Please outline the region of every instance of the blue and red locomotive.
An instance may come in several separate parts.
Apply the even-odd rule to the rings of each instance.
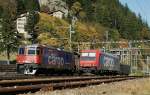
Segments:
[[[105,73],[103,72],[107,73],[106,72],[110,74],[111,73],[118,73],[120,70],[120,66],[119,59],[118,57],[111,54],[105,53],[100,50],[83,50],[81,51],[80,62],[80,69],[85,72],[90,72]]]
[[[75,61],[74,54],[72,53],[61,50],[51,47],[50,47],[43,45],[28,45],[26,46],[21,46],[18,51],[17,60],[17,71],[21,73],[28,74],[35,74],[41,71],[43,72],[41,73],[45,73],[45,71],[49,70],[49,74],[51,71],[51,73],[55,71],[59,71],[60,72],[64,71],[68,72],[69,71],[71,72],[76,69],[75,65]]]
[[[120,75],[128,75],[130,72],[130,66],[125,64],[121,64],[120,61],[119,57],[112,54],[102,52],[101,50],[83,50],[81,51],[80,60],[80,70],[83,72],[91,72],[101,74],[108,74],[106,75],[110,74],[117,75],[119,74]]]
[[[126,65],[121,65],[118,57],[111,54],[105,53],[100,50],[82,50],[79,58],[74,55],[74,53],[65,51],[51,47],[43,45],[28,45],[26,46],[21,46],[18,51],[17,60],[17,69],[19,73],[27,74],[46,73],[50,74],[53,73],[69,73],[71,74],[75,72],[86,72],[99,73],[97,74],[103,73],[123,74],[129,74],[130,70],[130,67]]]

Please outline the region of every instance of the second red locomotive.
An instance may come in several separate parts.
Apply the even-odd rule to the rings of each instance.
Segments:
[[[118,59],[118,57],[111,54],[105,53],[100,50],[83,50],[81,51],[80,62],[80,70],[84,72],[88,72],[99,73],[109,73],[107,74],[114,73],[114,74],[117,73],[115,74],[119,73],[120,69],[119,57]]]

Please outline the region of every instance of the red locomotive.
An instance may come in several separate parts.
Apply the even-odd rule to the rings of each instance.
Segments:
[[[120,72],[120,66],[119,59],[118,57],[111,54],[105,53],[100,50],[83,50],[81,51],[80,62],[80,70],[84,72],[88,72],[99,73],[106,73],[110,74],[111,73],[115,73],[115,74]]]
[[[41,45],[26,45],[28,46],[23,46],[19,47],[17,58],[17,70],[19,73],[30,74],[35,74],[40,72],[44,73],[48,72],[49,73],[53,73],[54,71],[65,72],[71,72],[76,69],[75,65],[74,54],[72,53],[57,49],[52,47]]]

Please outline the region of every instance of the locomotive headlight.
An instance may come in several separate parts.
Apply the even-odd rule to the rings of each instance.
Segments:
[[[33,60],[30,62],[33,63],[37,61],[35,60],[36,61]]]
[[[25,59],[24,63],[30,63],[30,61],[26,60]]]

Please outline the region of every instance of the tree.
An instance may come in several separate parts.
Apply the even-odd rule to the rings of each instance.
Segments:
[[[79,2],[75,2],[71,8],[72,17],[73,16],[77,16],[75,17],[80,18],[80,13],[82,10],[81,4]]]
[[[16,0],[17,6],[17,14],[18,16],[24,13],[26,13],[26,8],[25,7],[24,0]]]
[[[150,32],[148,28],[146,27],[144,27],[140,33],[141,38],[144,39],[149,40],[150,38]]]
[[[94,17],[95,14],[94,9],[93,1],[91,0],[82,0],[80,1],[84,12],[85,12],[86,16],[86,21],[93,21]]]
[[[68,8],[71,9],[72,5],[73,7],[73,3],[74,3],[78,0],[62,0],[67,3]]]
[[[50,8],[46,5],[42,5],[40,9],[40,11],[48,14],[50,13]]]
[[[38,0],[22,0],[24,1],[25,9],[28,11],[33,11],[31,10],[38,11],[40,10],[40,6]]]
[[[39,20],[39,16],[38,12],[40,8],[39,7],[39,2],[38,4],[37,0],[25,0],[24,2],[26,10],[27,10],[27,23],[25,27],[25,30],[28,31],[28,32],[31,36],[32,37],[28,40],[31,40],[32,43],[35,43],[37,38],[37,34],[35,25],[37,24]]]
[[[0,11],[1,15],[0,13],[0,17],[1,19],[2,15],[3,10],[1,5],[0,7]]]
[[[36,27],[35,26],[39,20],[39,14],[38,13],[34,11],[30,11],[28,15],[27,13],[27,22],[25,26],[25,30],[28,31],[29,35],[30,33],[31,38],[28,39],[33,43],[36,43],[37,36]]]
[[[6,51],[7,53],[8,65],[9,63],[10,57],[10,53],[15,51],[16,50],[18,45],[19,45],[19,40],[17,38],[18,32],[17,34],[16,25],[15,19],[16,17],[16,13],[14,7],[15,9],[16,7],[15,3],[16,5],[16,3],[9,0],[7,0],[7,3],[6,1],[4,5],[3,3],[2,9],[3,9],[1,17],[1,24],[0,39],[0,46],[1,44],[0,50],[1,52]],[[13,8],[14,10],[12,10]]]
[[[110,40],[117,41],[119,40],[120,36],[119,32],[117,30],[113,29],[109,30],[109,36]]]

